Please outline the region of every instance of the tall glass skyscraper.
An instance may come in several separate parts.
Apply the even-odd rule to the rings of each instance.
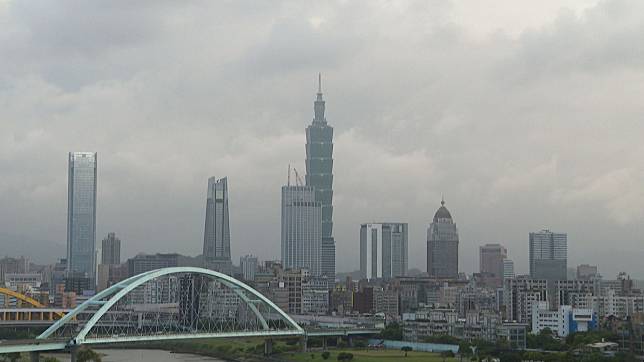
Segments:
[[[317,97],[314,103],[314,118],[312,124],[306,128],[306,185],[314,188],[316,201],[320,203],[322,214],[322,267],[321,265],[322,275],[326,275],[332,282],[335,278],[335,242],[333,234],[333,128],[327,124],[325,116],[325,106],[321,86],[321,75],[319,75]]]
[[[227,274],[232,274],[232,265],[230,247],[230,238],[227,178],[218,179],[211,177],[208,182],[204,235],[203,254],[205,267],[214,270]]]
[[[67,270],[68,278],[88,278],[91,289],[95,284],[96,258],[96,212],[97,178],[97,153],[87,152],[70,152],[68,156],[68,207],[67,230]]]
[[[448,209],[444,205],[446,203],[442,199],[441,206],[436,212],[427,232],[427,271],[430,277],[441,278],[458,278],[458,254],[459,238],[457,228]]]
[[[281,255],[284,268],[307,268],[312,276],[320,276],[322,272],[321,258],[322,246],[322,212],[321,203],[315,199],[315,191],[313,187],[307,186],[282,186],[281,221]]]

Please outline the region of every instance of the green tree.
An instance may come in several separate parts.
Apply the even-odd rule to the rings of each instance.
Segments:
[[[401,351],[405,352],[404,356],[406,357],[408,356],[408,352],[412,351],[413,349],[412,347],[408,346],[403,346],[401,349]]]
[[[340,352],[337,357],[337,360],[340,361],[351,361],[354,357],[352,353],[344,352]]]
[[[324,352],[322,352],[321,357],[325,360],[327,360],[330,356],[330,352],[326,351]]]
[[[382,339],[393,340],[402,340],[403,338],[402,327],[398,322],[392,322],[385,326],[385,327],[381,332],[380,336]]]
[[[12,352],[14,353],[9,353],[6,355],[9,359],[11,362],[15,362],[21,359],[21,354],[17,352]]]
[[[77,361],[80,362],[90,362],[88,361],[97,362],[102,362],[101,356],[98,353],[91,349],[87,348],[81,348],[77,353]]]

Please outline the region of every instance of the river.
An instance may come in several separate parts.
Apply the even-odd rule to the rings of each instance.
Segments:
[[[222,360],[210,357],[189,354],[173,353],[167,351],[161,350],[131,349],[96,349],[95,351],[101,354],[103,362],[222,362]],[[43,356],[51,356],[56,358],[62,362],[69,362],[70,358],[69,354],[43,354]]]

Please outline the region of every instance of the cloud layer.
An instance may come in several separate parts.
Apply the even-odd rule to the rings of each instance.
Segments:
[[[644,148],[640,139],[644,131],[644,3],[634,0],[517,2],[503,1],[484,9],[462,1],[266,2],[149,1],[130,4],[70,0],[29,2],[0,1],[0,154],[0,231],[65,244],[67,151],[97,151],[99,159],[98,236],[114,230],[123,240],[126,257],[138,252],[175,251],[195,255],[201,251],[207,177],[229,176],[233,255],[253,253],[264,259],[279,257],[279,198],[288,163],[303,170],[305,127],[311,121],[317,71],[323,72],[328,121],[335,127],[335,220],[339,271],[350,270],[356,265],[360,222],[379,220],[410,222],[410,266],[425,269],[425,232],[443,194],[461,232],[461,264],[464,272],[476,271],[479,244],[497,241],[507,246],[520,271],[527,271],[527,232],[548,228],[569,233],[570,267],[580,263],[600,264],[600,271],[610,277],[622,269],[644,277],[642,241],[644,214]]]

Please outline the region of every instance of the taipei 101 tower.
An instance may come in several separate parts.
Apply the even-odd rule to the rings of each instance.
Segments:
[[[321,85],[321,75],[318,74],[318,90],[316,99],[314,103],[314,118],[312,124],[306,128],[306,185],[315,187],[315,200],[320,202],[322,211],[321,274],[327,276],[330,282],[335,282],[335,242],[333,234],[333,128],[328,125],[325,116],[325,105]]]

